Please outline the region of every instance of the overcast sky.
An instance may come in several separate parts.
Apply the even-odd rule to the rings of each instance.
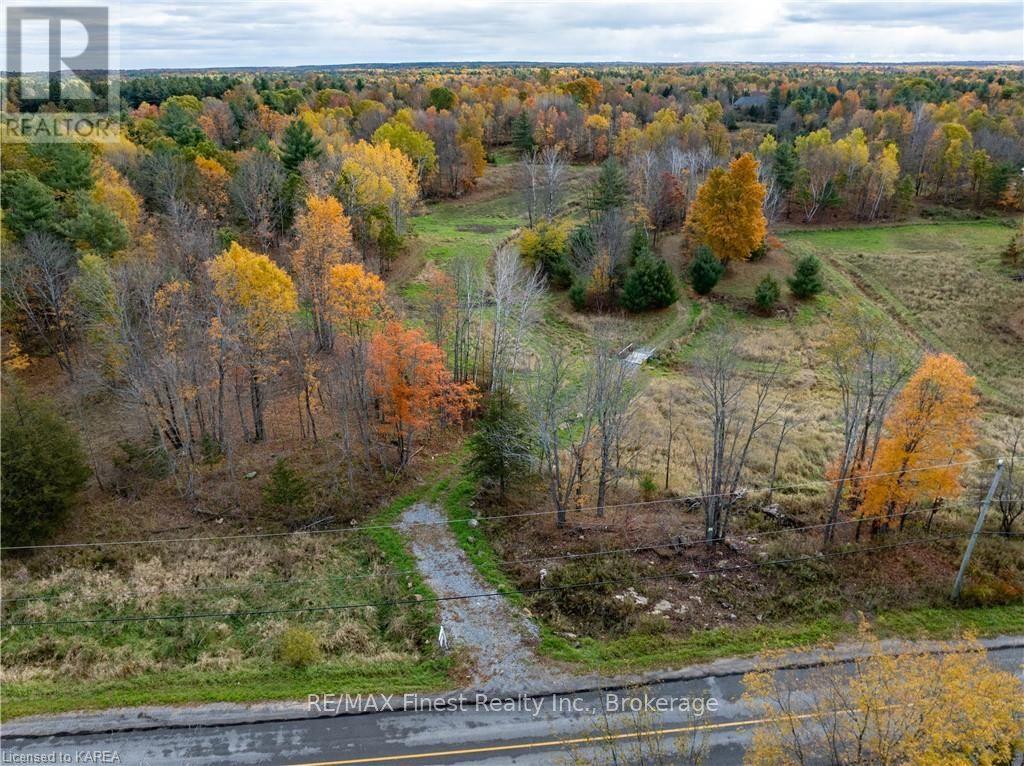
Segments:
[[[838,61],[927,61],[1024,59],[1024,0],[879,2],[827,0],[723,0],[719,2],[588,0],[234,0],[120,0],[120,61],[122,68],[322,65],[375,62],[458,61]]]

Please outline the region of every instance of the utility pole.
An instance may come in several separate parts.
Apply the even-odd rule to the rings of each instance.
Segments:
[[[987,494],[983,502],[975,525],[963,557],[959,571],[955,580],[951,596],[953,601],[958,600],[960,595],[965,575],[979,534],[983,526],[985,517],[996,489],[1000,481],[1004,466],[1004,459],[999,459],[996,471],[991,483]]]

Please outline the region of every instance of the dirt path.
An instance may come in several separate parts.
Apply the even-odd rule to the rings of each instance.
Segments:
[[[439,601],[440,614],[452,648],[467,649],[473,659],[471,685],[479,690],[495,693],[549,689],[554,682],[563,680],[563,673],[542,663],[533,650],[539,636],[539,628],[502,597]],[[402,514],[400,524],[424,578],[439,598],[468,594],[494,592],[494,587],[483,580],[458,544],[441,510],[420,502]]]

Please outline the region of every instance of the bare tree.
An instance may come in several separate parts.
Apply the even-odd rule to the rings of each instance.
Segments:
[[[639,371],[638,366],[618,357],[605,343],[600,343],[590,358],[589,373],[593,377],[592,400],[595,424],[598,430],[600,448],[598,474],[597,515],[603,517],[609,480],[612,470],[613,461],[617,464],[618,445],[628,419],[631,407],[640,389]]]
[[[528,226],[533,227],[538,217],[538,209],[542,172],[542,167],[537,149],[533,149],[530,153],[524,153],[520,163],[520,182],[526,205],[528,218]]]
[[[1006,536],[1010,536],[1015,522],[1024,512],[1024,478],[1020,474],[1019,460],[1024,449],[1024,418],[1017,418],[1015,422],[1008,419],[1005,424],[1004,439],[1003,445],[1004,449],[1005,469],[995,497],[996,507],[1000,514],[1000,532]]]
[[[840,327],[830,340],[827,352],[840,396],[843,431],[843,445],[835,471],[835,485],[823,539],[824,545],[832,544],[834,531],[845,490],[853,472],[859,467],[862,471],[872,464],[886,414],[896,393],[913,368],[913,359],[903,351],[886,319],[866,309],[857,309],[841,321]]]
[[[686,434],[701,495],[707,543],[713,543],[725,537],[731,508],[737,494],[754,439],[779,411],[784,401],[769,405],[768,398],[778,375],[779,365],[778,361],[766,370],[747,373],[741,371],[737,336],[726,330],[718,330],[708,341],[707,347],[694,360],[694,374],[699,390],[700,415],[711,435],[711,444],[707,450],[700,450],[690,434]]]
[[[279,161],[264,152],[253,150],[244,155],[230,185],[231,196],[237,207],[249,224],[263,247],[268,247],[273,241],[280,228],[283,208],[284,173]]]
[[[775,484],[781,451],[787,437],[792,430],[800,425],[801,421],[791,414],[787,414],[781,421],[779,425],[778,436],[774,446],[772,465],[769,478],[769,485],[767,499],[767,504],[771,504],[773,500]]]
[[[511,390],[526,334],[536,322],[538,315],[538,303],[544,292],[544,281],[539,269],[528,270],[523,263],[516,248],[506,243],[495,251],[493,292],[494,296],[494,309],[491,338],[491,369],[490,390],[495,391],[500,389]]]
[[[2,259],[3,293],[5,300],[20,313],[25,328],[57,361],[61,369],[73,380],[75,371],[74,340],[75,327],[71,286],[77,271],[77,255],[74,249],[63,240],[45,232],[30,232],[23,240],[22,246],[9,248]]]
[[[669,398],[666,413],[666,426],[667,424],[665,459],[664,489],[668,491],[670,483],[670,474],[672,463],[674,442],[682,423],[676,410],[677,406],[677,395],[674,388],[669,391]]]
[[[562,197],[566,163],[561,153],[560,146],[545,146],[541,153],[541,161],[543,165],[543,184],[545,217],[549,221],[554,219]]]
[[[455,283],[456,301],[453,322],[453,378],[459,382],[479,382],[482,373],[484,324],[483,315],[487,285],[486,273],[477,260],[467,257],[460,257],[453,263],[453,278]]]
[[[528,380],[528,398],[542,455],[542,468],[546,477],[558,525],[563,526],[566,521],[566,512],[573,495],[578,496],[583,476],[583,468],[588,450],[594,435],[593,376],[589,375],[582,381],[573,374],[571,351],[559,346],[549,346],[541,352],[541,359]]]

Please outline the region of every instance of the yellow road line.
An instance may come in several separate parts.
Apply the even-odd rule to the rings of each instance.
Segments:
[[[518,750],[526,750],[571,745],[587,744],[656,735],[667,735],[736,728],[783,720],[796,720],[817,717],[823,714],[815,712],[794,715],[705,724],[587,737],[540,741],[506,745],[501,745],[407,754],[293,764],[293,766],[342,766],[415,760]],[[850,711],[833,711],[839,713]]]

